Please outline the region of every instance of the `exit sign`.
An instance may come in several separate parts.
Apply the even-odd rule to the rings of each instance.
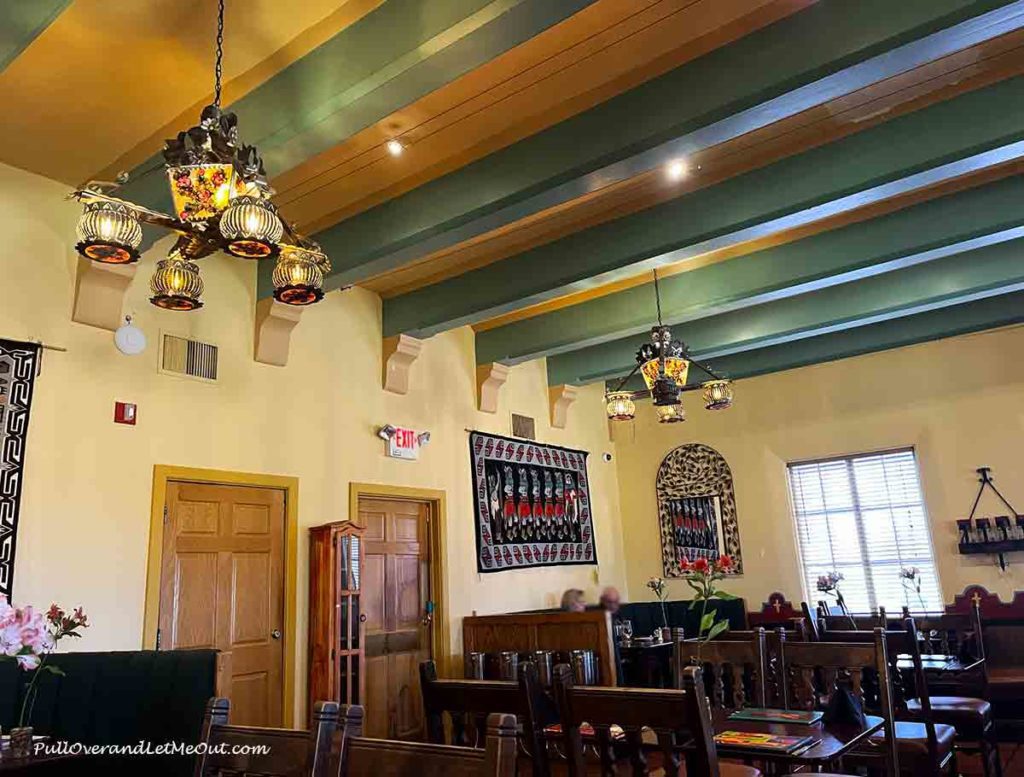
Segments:
[[[390,457],[409,460],[417,460],[419,455],[419,445],[417,432],[412,429],[397,427],[394,434],[387,441],[387,455]]]

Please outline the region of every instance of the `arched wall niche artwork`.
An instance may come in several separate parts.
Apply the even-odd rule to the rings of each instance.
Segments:
[[[657,474],[656,488],[663,563],[663,574],[667,577],[681,577],[680,561],[685,558],[691,562],[701,557],[714,560],[723,552],[733,557],[735,574],[742,574],[743,568],[732,474],[726,460],[714,449],[699,442],[676,447],[664,458]]]

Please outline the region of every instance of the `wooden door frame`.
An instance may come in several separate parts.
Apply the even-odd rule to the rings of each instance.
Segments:
[[[432,520],[429,528],[430,568],[430,581],[434,604],[432,646],[433,658],[442,676],[446,676],[453,659],[450,650],[450,636],[447,591],[445,575],[446,523],[446,492],[442,490],[380,484],[350,482],[349,519],[358,525],[359,503],[362,497],[428,503]]]
[[[296,477],[163,465],[154,465],[142,642],[143,649],[155,649],[159,621],[161,568],[164,527],[163,516],[168,483],[174,481],[219,485],[255,487],[282,490],[285,496],[284,597],[283,672],[283,725],[288,726],[301,725],[295,718],[295,693],[297,674],[296,656],[298,491],[300,482]]]

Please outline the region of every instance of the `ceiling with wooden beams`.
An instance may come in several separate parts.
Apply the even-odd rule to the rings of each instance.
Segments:
[[[551,385],[614,380],[628,373],[655,315],[652,269],[660,273],[664,319],[698,356],[736,378],[1024,321],[1024,0],[487,0],[311,0],[301,3],[227,0],[225,100],[238,114],[243,140],[260,146],[284,216],[321,241],[333,260],[328,290],[361,284],[383,297],[383,335],[425,338],[456,327],[473,325],[479,364],[546,358]],[[0,161],[72,184],[130,173],[124,196],[155,207],[167,207],[158,154],[163,139],[190,125],[211,96],[215,0],[154,0],[144,4],[93,0],[13,0],[0,6],[0,97],[7,107]],[[258,296],[270,295],[269,266],[261,269]],[[386,150],[395,138],[405,147],[398,157]]]

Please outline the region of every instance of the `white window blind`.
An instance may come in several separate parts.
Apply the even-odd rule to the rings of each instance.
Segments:
[[[910,449],[790,464],[788,470],[805,586],[809,602],[834,600],[817,592],[817,578],[834,570],[845,575],[839,589],[852,613],[866,613],[883,605],[888,612],[898,613],[904,604],[915,610],[942,610],[942,600],[914,451]],[[901,568],[918,567],[921,575],[921,602],[913,589],[904,587],[900,575]]]

